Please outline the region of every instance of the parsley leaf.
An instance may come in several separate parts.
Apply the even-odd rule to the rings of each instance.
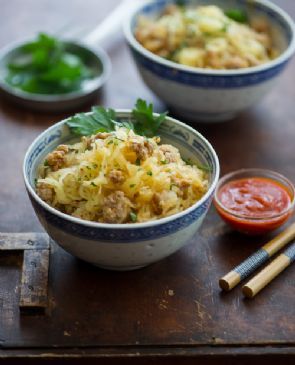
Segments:
[[[67,123],[73,133],[77,135],[84,136],[91,135],[100,132],[107,132],[114,131],[115,127],[118,123],[115,121],[116,117],[116,112],[112,109],[106,109],[102,107],[92,107],[92,114],[84,113],[79,113],[69,119]]]
[[[153,114],[153,104],[147,104],[143,99],[138,99],[136,103],[135,107],[132,111],[132,115],[135,120],[134,123],[134,129],[135,133],[146,136],[147,137],[151,137],[155,136],[157,131],[164,120],[166,118],[167,112],[163,113],[156,117]]]
[[[164,120],[167,114],[168,113],[163,113],[157,116],[153,115],[153,104],[148,104],[143,99],[138,99],[132,113],[133,120],[118,122],[115,111],[112,109],[108,109],[98,106],[92,107],[92,113],[79,113],[69,119],[66,123],[74,134],[81,136],[86,136],[98,133],[99,132],[112,132],[118,127],[124,127],[133,131],[137,134],[148,137],[152,137],[156,135],[161,124]]]
[[[44,33],[40,33],[35,41],[24,44],[20,49],[20,54],[11,62],[6,65],[8,72],[5,81],[10,85],[14,87],[30,93],[45,94],[61,94],[79,90],[84,80],[93,77],[93,73],[83,60],[84,56],[75,53],[67,49],[66,43]]]

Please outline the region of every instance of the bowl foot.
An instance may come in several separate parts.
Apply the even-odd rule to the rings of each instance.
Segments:
[[[236,112],[213,113],[205,113],[187,110],[186,110],[179,108],[169,107],[170,112],[171,111],[172,115],[182,118],[188,121],[206,123],[210,123],[223,122],[231,120],[235,118],[238,113]]]
[[[102,269],[116,271],[128,271],[137,270],[142,268],[148,265],[131,266],[109,266],[103,265],[92,263],[94,265]]]

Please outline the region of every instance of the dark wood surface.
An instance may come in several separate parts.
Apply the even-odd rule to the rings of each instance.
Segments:
[[[103,359],[105,363],[138,363],[138,357],[142,358],[141,363],[172,363],[171,357],[180,363],[225,364],[270,363],[271,359],[294,364],[295,352],[295,270],[291,266],[253,300],[243,299],[240,286],[229,293],[222,293],[218,287],[218,278],[267,241],[269,237],[250,238],[231,231],[220,219],[212,206],[203,225],[193,241],[174,255],[145,269],[123,273],[105,271],[79,261],[53,244],[50,261],[49,282],[49,306],[45,315],[20,315],[18,304],[21,275],[20,270],[22,259],[21,254],[0,254],[0,359],[12,364],[19,357],[25,362],[52,360],[77,363],[84,357],[84,363],[93,363]],[[263,167],[279,171],[295,182],[295,106],[295,62],[293,59],[276,86],[261,103],[229,123],[217,125],[193,125],[212,142],[220,158],[222,174],[241,167]],[[0,100],[0,232],[41,232],[42,228],[35,215],[26,194],[22,178],[21,165],[27,147],[40,132],[66,115],[44,115],[20,109]],[[73,1],[1,0],[0,47],[13,41],[34,35],[39,30],[54,31],[71,21],[76,29],[80,25],[89,30],[109,12],[118,1],[99,2],[95,0]],[[113,73],[97,103],[113,107],[131,107],[138,96],[153,102],[158,111],[166,107],[144,86],[136,72],[125,44],[120,40],[108,49],[113,65]],[[295,4],[293,0],[275,1],[295,17]]]

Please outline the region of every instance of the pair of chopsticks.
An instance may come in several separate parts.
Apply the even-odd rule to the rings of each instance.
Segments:
[[[235,286],[252,273],[260,266],[291,241],[295,239],[295,222],[287,228],[257,251],[228,273],[219,280],[219,286],[224,290],[228,291],[235,287]],[[243,294],[247,297],[252,298],[266,286],[270,282],[285,269],[295,260],[295,241],[282,253],[261,271],[242,287]]]

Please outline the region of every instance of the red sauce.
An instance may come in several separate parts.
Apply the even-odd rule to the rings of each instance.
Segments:
[[[292,198],[287,188],[278,182],[268,178],[260,177],[250,177],[231,181],[222,186],[218,192],[217,197],[224,209],[220,205],[215,203],[217,209],[222,218],[237,230],[251,234],[260,234],[265,233],[278,227],[284,223],[288,219],[292,211],[287,209],[291,206]]]

